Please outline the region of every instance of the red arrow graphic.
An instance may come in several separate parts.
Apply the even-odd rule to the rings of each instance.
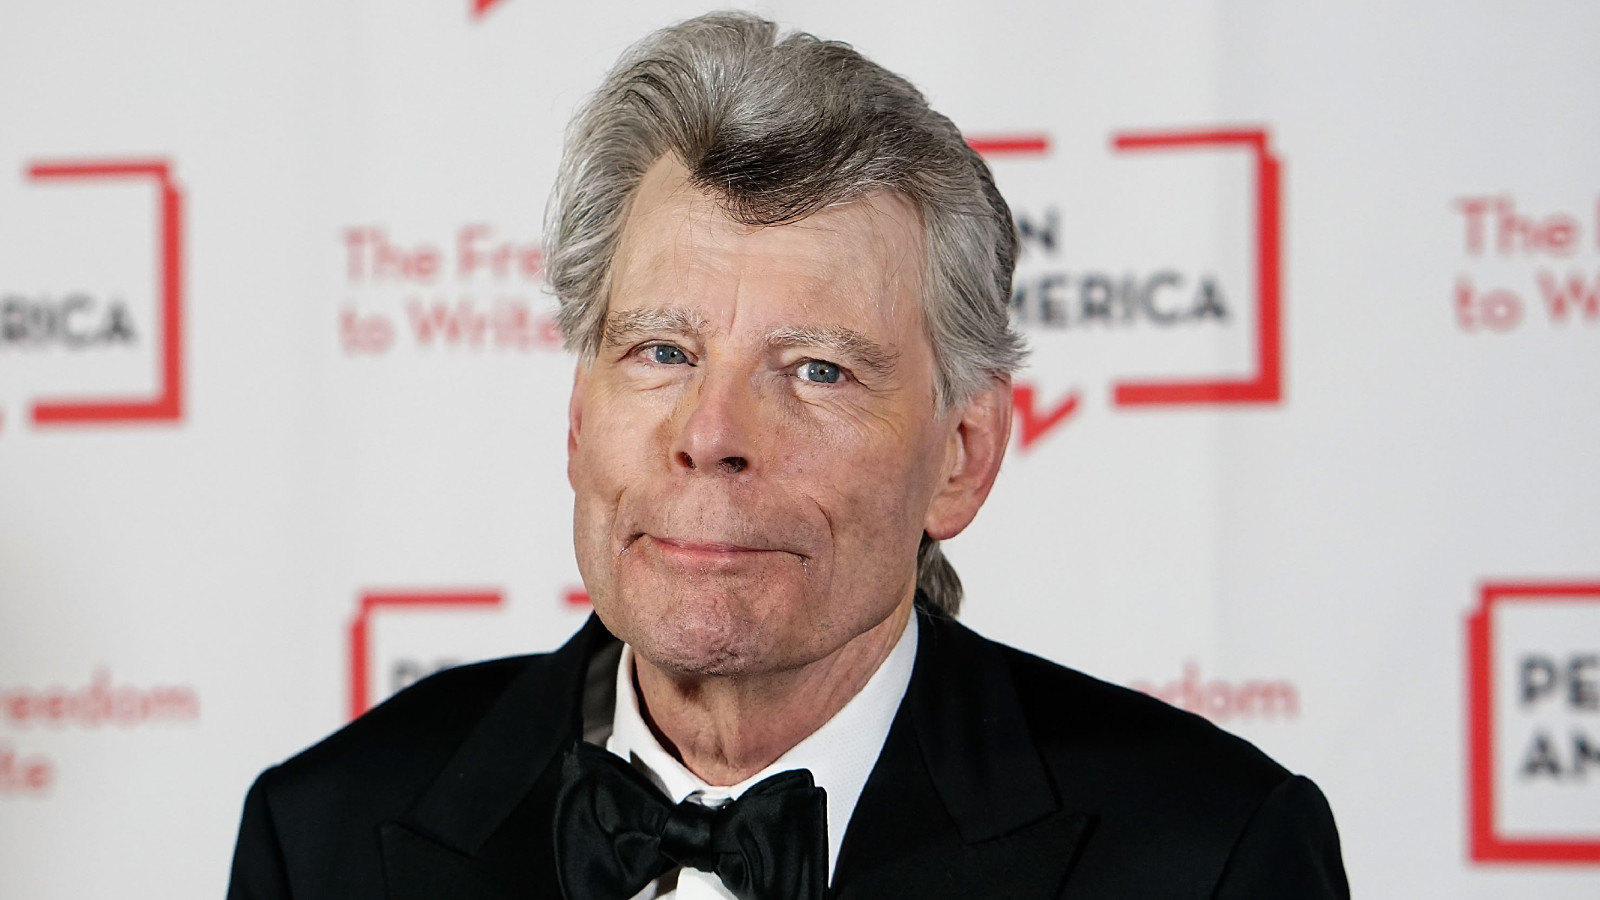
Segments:
[[[1080,392],[1075,388],[1062,400],[1053,407],[1041,413],[1035,406],[1035,387],[1030,384],[1016,384],[1013,388],[1013,402],[1019,428],[1021,448],[1026,450],[1074,414],[1079,404]]]

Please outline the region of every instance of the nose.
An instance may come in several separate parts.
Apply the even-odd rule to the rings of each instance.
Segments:
[[[739,474],[749,469],[754,460],[755,440],[758,433],[759,399],[748,383],[728,372],[721,377],[707,373],[683,400],[689,408],[671,448],[674,466],[704,474]]]

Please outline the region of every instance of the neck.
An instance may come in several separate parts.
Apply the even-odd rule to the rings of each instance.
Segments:
[[[712,786],[734,785],[759,772],[825,724],[861,690],[892,651],[909,620],[914,605],[908,597],[886,619],[826,657],[794,670],[738,676],[703,676],[669,672],[657,667],[636,652],[634,674],[642,715],[658,740],[698,777]]]

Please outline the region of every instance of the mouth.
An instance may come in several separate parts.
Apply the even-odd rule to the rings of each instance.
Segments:
[[[636,548],[647,548],[666,559],[699,566],[712,565],[737,565],[764,555],[778,554],[797,557],[804,562],[804,556],[795,552],[767,547],[754,547],[730,542],[669,538],[642,532],[624,544],[623,552],[627,553]]]
[[[759,548],[747,547],[729,543],[719,542],[695,541],[665,538],[659,538],[652,536],[653,540],[662,545],[682,552],[703,553],[733,553],[764,552]]]

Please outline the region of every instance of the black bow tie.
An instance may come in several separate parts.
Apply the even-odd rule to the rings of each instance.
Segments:
[[[714,809],[686,801],[673,805],[653,784],[619,757],[595,745],[578,742],[564,756],[554,816],[556,861],[563,893],[568,900],[629,900],[653,880],[678,865],[715,873],[739,900],[820,900],[825,892],[827,851],[825,794],[805,769],[786,771],[760,781],[735,800]]]

